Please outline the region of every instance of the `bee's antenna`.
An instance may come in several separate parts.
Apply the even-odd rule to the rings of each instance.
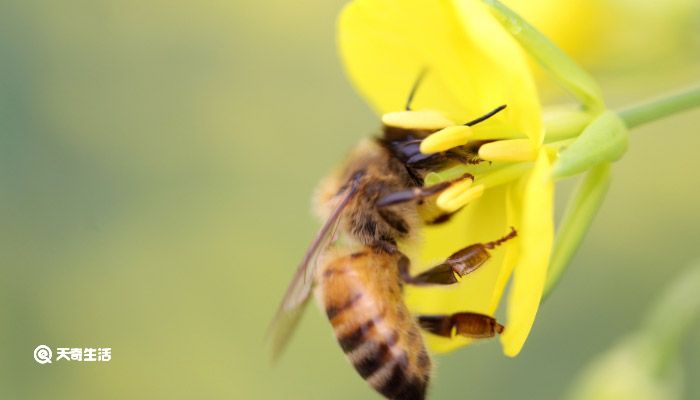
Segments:
[[[490,118],[501,111],[505,109],[508,105],[504,104],[482,116],[464,124],[466,126],[472,126],[484,121]]]
[[[427,67],[423,67],[416,79],[410,91],[406,102],[405,109],[407,111],[411,111],[411,104],[417,91],[417,90],[426,74],[428,69]]]

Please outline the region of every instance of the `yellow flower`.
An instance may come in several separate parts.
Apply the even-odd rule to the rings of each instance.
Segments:
[[[464,122],[479,116],[499,105],[506,104],[508,108],[485,123],[474,126],[472,139],[502,140],[481,148],[480,156],[494,161],[474,166],[461,166],[426,177],[429,183],[471,172],[476,177],[472,186],[461,188],[442,199],[444,209],[457,208],[466,202],[471,202],[448,223],[425,229],[423,246],[418,252],[407,250],[413,257],[412,273],[422,271],[469,244],[489,242],[503,236],[514,226],[518,231],[517,238],[492,251],[492,258],[480,269],[462,278],[458,284],[448,287],[406,287],[405,298],[410,309],[417,314],[444,314],[466,311],[494,315],[511,275],[513,279],[508,298],[504,331],[500,338],[506,355],[514,356],[519,353],[532,327],[544,287],[553,239],[553,186],[549,153],[542,147],[543,135],[540,106],[534,82],[523,50],[480,1],[470,0],[355,0],[344,9],[339,21],[339,48],[348,74],[357,88],[379,114],[403,110],[407,93],[421,71],[426,70],[426,76],[413,102],[413,110],[437,110],[453,121]],[[448,339],[426,334],[428,344],[434,351],[448,351],[470,343],[469,339],[458,337]]]
[[[468,121],[502,104],[508,104],[508,108],[493,118],[487,126],[477,127],[475,139],[486,138],[530,137],[539,142],[542,138],[540,111],[536,90],[524,53],[518,45],[494,18],[490,16],[485,6],[476,1],[422,0],[357,0],[347,5],[340,16],[338,43],[346,70],[358,90],[380,115],[403,109],[409,89],[421,71],[428,70],[419,92],[413,102],[413,108],[439,110],[455,121]]]

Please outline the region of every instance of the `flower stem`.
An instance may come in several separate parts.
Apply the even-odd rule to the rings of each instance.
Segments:
[[[700,85],[690,88],[678,93],[657,98],[644,103],[632,106],[621,111],[618,114],[630,129],[686,110],[700,106]]]

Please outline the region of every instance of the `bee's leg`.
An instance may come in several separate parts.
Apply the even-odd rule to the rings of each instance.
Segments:
[[[458,251],[447,258],[444,262],[421,273],[415,276],[411,276],[409,272],[409,262],[407,258],[402,258],[399,262],[399,271],[403,280],[407,283],[417,285],[431,285],[435,284],[446,285],[457,283],[457,276],[461,277],[472,272],[480,267],[491,257],[488,251],[517,236],[516,230],[511,227],[511,232],[499,239],[491,242],[472,244]]]
[[[452,268],[445,264],[441,264],[415,276],[411,276],[409,271],[410,265],[410,260],[405,256],[400,259],[398,264],[400,277],[406,283],[419,286],[436,284],[443,285],[447,285],[454,284],[458,282]]]
[[[408,190],[389,193],[380,198],[376,203],[377,208],[382,208],[407,202],[412,201],[420,201],[437,194],[443,191],[453,185],[466,179],[473,181],[473,176],[470,174],[465,174],[460,177],[449,181],[441,182],[430,186],[413,188]]]
[[[424,220],[423,223],[426,225],[437,225],[442,224],[447,222],[458,212],[462,210],[462,208],[452,212],[446,212],[439,214],[431,219]]]
[[[492,337],[503,332],[504,327],[500,324],[492,317],[482,314],[466,312],[462,312],[449,315],[422,315],[418,316],[418,322],[421,328],[433,334],[449,338],[453,337],[453,333],[459,335],[471,338],[487,338]]]

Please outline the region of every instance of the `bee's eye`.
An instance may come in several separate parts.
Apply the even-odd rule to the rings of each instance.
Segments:
[[[403,111],[387,113],[382,116],[382,122],[385,126],[410,130],[438,130],[456,124],[439,111],[431,110],[421,110],[419,111]]]

